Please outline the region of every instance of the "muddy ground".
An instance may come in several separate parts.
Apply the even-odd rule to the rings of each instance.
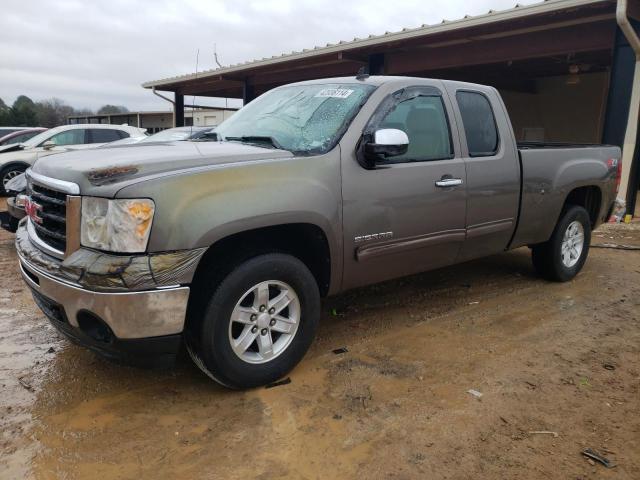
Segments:
[[[244,392],[228,391],[211,382],[185,359],[172,371],[148,371],[113,365],[59,337],[33,303],[18,274],[11,234],[0,233],[0,478],[73,479],[240,478],[497,479],[501,478],[640,479],[640,251],[593,249],[585,269],[572,283],[551,284],[534,277],[527,248],[350,293],[326,301],[318,338],[308,355],[290,376],[291,384]],[[640,224],[614,228],[607,226],[595,234],[594,243],[640,244]],[[579,453],[586,448],[598,450],[618,465],[613,469],[590,463]],[[468,392],[471,388],[483,394],[479,399]],[[337,354],[331,351],[343,347],[349,352]]]

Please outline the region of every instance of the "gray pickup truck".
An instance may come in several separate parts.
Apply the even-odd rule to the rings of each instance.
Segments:
[[[621,154],[619,148],[594,145],[517,144],[504,104],[494,87],[419,78],[362,76],[309,81],[275,88],[250,103],[217,129],[218,141],[208,143],[174,142],[64,153],[40,160],[28,172],[27,218],[21,221],[16,238],[21,271],[39,307],[57,328],[76,341],[107,356],[129,362],[171,362],[184,344],[197,365],[210,377],[228,387],[243,388],[266,384],[281,378],[299,362],[311,344],[321,314],[320,297],[529,245],[535,269],[548,279],[567,282],[580,271],[587,257],[592,229],[609,217],[616,193]]]

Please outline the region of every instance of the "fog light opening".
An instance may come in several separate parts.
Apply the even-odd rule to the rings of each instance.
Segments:
[[[82,311],[78,312],[77,317],[79,328],[88,336],[98,342],[103,343],[109,343],[113,340],[114,335],[111,329],[104,321],[94,314],[88,311]]]

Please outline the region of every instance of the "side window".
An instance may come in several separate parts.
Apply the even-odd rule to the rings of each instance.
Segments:
[[[492,108],[486,96],[480,93],[465,91],[457,91],[456,97],[462,118],[470,157],[491,156],[497,154],[499,143],[499,137],[496,123]]]
[[[117,133],[120,139],[127,138],[131,137],[129,133],[122,130],[116,130]]]
[[[378,129],[390,128],[404,131],[409,139],[409,146],[406,154],[389,158],[389,163],[400,163],[412,161],[430,161],[451,158],[453,154],[450,132],[444,105],[441,96],[427,96],[419,95],[399,102],[382,120],[378,125]]]
[[[34,134],[30,133],[26,133],[14,137],[6,141],[6,144],[14,144],[24,142],[30,138],[34,136]]]
[[[85,129],[72,129],[64,132],[61,132],[51,137],[45,141],[51,141],[59,146],[85,144]]]
[[[119,131],[114,129],[99,129],[95,128],[89,130],[90,134],[89,143],[107,143],[112,142],[123,138],[119,135]]]

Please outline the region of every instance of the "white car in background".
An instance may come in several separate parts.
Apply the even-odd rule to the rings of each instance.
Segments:
[[[55,127],[35,136],[23,143],[7,145],[0,147],[0,194],[6,194],[4,187],[8,181],[23,172],[39,158],[63,151],[95,147],[125,138],[146,136],[146,129],[122,125],[98,124],[77,124]]]
[[[112,146],[133,145],[131,144],[145,143],[181,141],[214,141],[218,138],[215,133],[215,127],[209,126],[184,126],[166,129],[154,134],[145,137],[127,138],[104,145],[100,148],[111,148]]]
[[[0,129],[0,137],[1,137],[14,133],[22,131],[33,130],[41,130],[40,127],[33,127],[7,126],[1,126]]]

